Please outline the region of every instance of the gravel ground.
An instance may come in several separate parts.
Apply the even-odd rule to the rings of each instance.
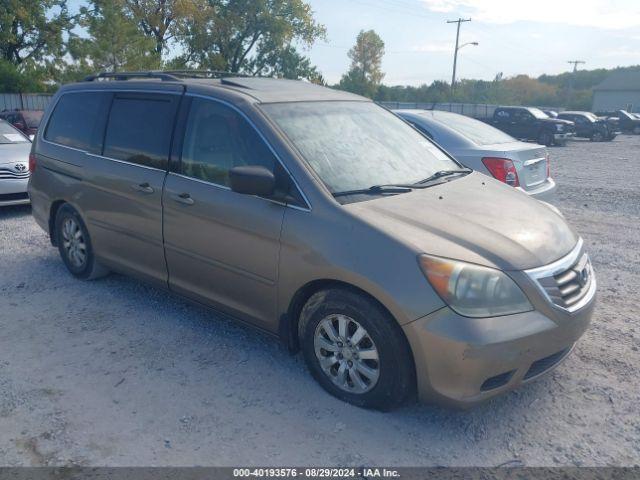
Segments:
[[[639,291],[640,281],[640,137],[623,136],[610,143],[573,142],[565,148],[552,148],[552,170],[559,186],[558,206],[584,237],[599,278],[599,302],[592,325],[567,361],[550,375],[471,411],[461,412],[413,404],[386,414],[354,408],[327,395],[309,376],[300,356],[292,357],[275,340],[186,303],[176,297],[116,274],[88,284],[72,279],[26,208],[2,208],[0,214],[0,465],[360,465],[432,466],[559,465],[640,465]]]

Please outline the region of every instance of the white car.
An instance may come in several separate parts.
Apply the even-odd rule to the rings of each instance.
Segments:
[[[483,122],[466,116],[444,111],[411,109],[413,110],[395,110],[394,112],[424,134],[433,140],[462,164],[477,171],[493,177],[522,191],[537,199],[549,202],[553,200],[556,185],[550,174],[548,154],[544,146],[522,142]]]
[[[27,191],[28,182],[30,174],[29,169],[29,156],[31,148],[31,142],[28,137],[8,123],[4,120],[0,120],[0,206],[27,204],[31,202],[30,201]]]

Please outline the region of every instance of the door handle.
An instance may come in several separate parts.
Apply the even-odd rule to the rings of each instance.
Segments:
[[[136,191],[139,192],[149,194],[154,192],[154,189],[146,182],[144,182],[144,183],[132,185],[131,188]]]
[[[180,193],[182,194],[172,195],[172,199],[177,202],[180,203],[187,205],[193,205],[195,202],[193,198],[191,197],[189,193]]]

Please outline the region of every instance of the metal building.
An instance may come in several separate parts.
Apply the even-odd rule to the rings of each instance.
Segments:
[[[604,81],[594,88],[592,112],[604,112],[613,111],[621,109],[631,112],[640,112],[640,71],[621,71],[610,74]]]

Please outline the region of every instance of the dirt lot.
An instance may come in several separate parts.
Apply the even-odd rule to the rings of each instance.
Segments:
[[[567,148],[552,148],[553,173],[559,185],[558,206],[584,237],[595,266],[599,283],[599,303],[592,325],[568,360],[549,376],[470,412],[449,411],[429,406],[409,405],[387,414],[356,409],[327,395],[309,376],[300,357],[291,357],[276,341],[188,304],[170,295],[116,274],[92,283],[81,283],[68,275],[56,253],[25,207],[0,210],[0,465],[361,465],[500,465],[640,465],[640,319],[640,137],[625,136],[610,143],[573,142]]]

